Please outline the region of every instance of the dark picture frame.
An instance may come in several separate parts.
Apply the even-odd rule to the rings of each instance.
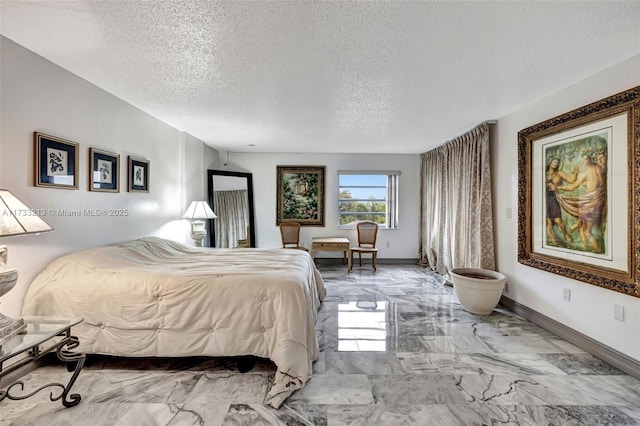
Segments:
[[[277,203],[276,222],[277,226],[284,222],[292,221],[299,222],[301,226],[324,226],[325,207],[325,166],[277,166]]]
[[[68,140],[38,132],[34,132],[34,149],[35,165],[34,182],[35,186],[40,187],[67,189],[78,190],[78,175],[79,163],[78,150],[79,144]]]
[[[218,218],[209,220],[209,227],[210,231],[208,234],[210,242],[209,247],[226,248],[220,247],[216,244],[216,229],[224,228],[233,226],[234,220],[223,213],[224,209],[218,209],[216,202],[216,191],[220,190],[225,191],[229,188],[229,180],[231,180],[233,187],[245,186],[247,191],[248,221],[248,235],[246,235],[247,242],[249,247],[257,247],[256,240],[256,230],[254,201],[253,178],[252,173],[246,172],[238,172],[226,170],[219,170],[209,169],[207,172],[207,180],[208,200],[210,206],[218,216]]]
[[[128,156],[128,192],[142,192],[149,193],[149,171],[150,163],[148,160],[132,156]]]
[[[526,128],[518,132],[518,262],[522,264],[640,298],[640,85]]]
[[[108,192],[118,193],[120,190],[120,156],[119,154],[95,148],[89,148],[89,191]]]

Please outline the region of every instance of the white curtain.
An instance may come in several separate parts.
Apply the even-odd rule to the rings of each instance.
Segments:
[[[247,190],[231,190],[227,191],[214,191],[214,203],[215,213],[219,218],[214,219],[215,247],[220,248],[232,248],[238,246],[238,240],[248,238],[247,232],[247,228],[249,224],[248,199]]]
[[[445,275],[453,268],[466,267],[494,269],[495,265],[490,168],[489,130],[487,124],[483,123],[467,133],[431,151],[422,154],[421,171],[421,243],[420,248],[421,264]]]

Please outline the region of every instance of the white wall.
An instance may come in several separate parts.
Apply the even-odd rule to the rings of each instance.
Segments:
[[[636,86],[640,84],[640,54],[630,59],[507,116],[498,121],[493,155],[494,183],[496,198],[495,207],[497,247],[497,268],[508,277],[509,288],[508,297],[635,359],[640,361],[640,299],[522,265],[517,262],[517,208],[518,186],[517,151],[517,133],[522,129],[595,101]],[[613,304],[623,305],[625,312],[625,322],[613,320]],[[562,299],[563,288],[571,289],[571,299],[568,303]],[[506,212],[509,207],[513,213],[512,218],[508,220]]]
[[[0,188],[8,189],[32,209],[53,211],[44,218],[55,230],[44,234],[1,238],[0,243],[9,246],[9,265],[17,269],[19,274],[18,285],[2,299],[0,310],[7,315],[16,316],[20,314],[23,298],[29,283],[47,263],[65,253],[148,235],[157,235],[189,243],[187,222],[179,218],[187,203],[194,199],[206,199],[205,162],[213,150],[188,134],[175,129],[3,37],[0,41]],[[34,167],[33,131],[39,131],[79,143],[79,190],[69,190],[35,187],[33,183]],[[100,148],[120,154],[120,193],[88,192],[88,147]],[[142,157],[150,161],[150,193],[127,193],[127,154]],[[75,217],[52,213],[59,209],[129,209],[127,217]]]
[[[244,177],[240,178],[233,176],[229,176],[215,175],[214,178],[214,185],[213,189],[215,192],[222,191],[228,191],[247,190],[248,186],[247,181]]]
[[[378,234],[377,246],[379,250],[378,257],[382,259],[417,259],[419,242],[419,178],[420,156],[415,154],[411,155],[366,154],[284,154],[262,153],[229,153],[229,164],[225,167],[222,161],[217,161],[213,169],[249,172],[253,174],[256,231],[257,247],[281,247],[280,231],[276,224],[276,200],[277,186],[276,165],[293,165],[326,166],[325,173],[326,186],[325,191],[325,227],[306,226],[301,228],[301,245],[310,248],[312,237],[322,237],[337,236],[349,238],[353,245],[357,243],[356,230],[338,230],[338,181],[337,170],[401,170],[399,188],[399,230],[381,229]],[[327,252],[318,252],[316,257],[341,257],[341,253]]]

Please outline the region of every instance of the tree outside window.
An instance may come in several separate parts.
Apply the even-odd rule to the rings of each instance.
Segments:
[[[358,221],[367,220],[375,222],[382,228],[397,228],[397,190],[398,172],[351,172],[339,171],[339,201],[338,205],[339,227],[346,228],[353,228]]]

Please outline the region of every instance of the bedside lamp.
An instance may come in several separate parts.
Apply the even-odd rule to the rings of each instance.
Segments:
[[[0,237],[44,232],[53,230],[51,227],[7,190],[0,189]],[[16,285],[18,274],[16,270],[7,266],[8,251],[6,246],[0,246],[0,298],[8,292]],[[8,340],[15,335],[21,333],[26,327],[22,318],[14,319],[7,317],[0,312],[0,344]]]
[[[203,201],[192,201],[188,208],[182,217],[186,219],[193,219],[191,227],[191,237],[194,241],[197,247],[202,247],[202,241],[206,235],[207,231],[206,231],[204,219],[213,219],[218,218],[209,206],[207,202]]]

